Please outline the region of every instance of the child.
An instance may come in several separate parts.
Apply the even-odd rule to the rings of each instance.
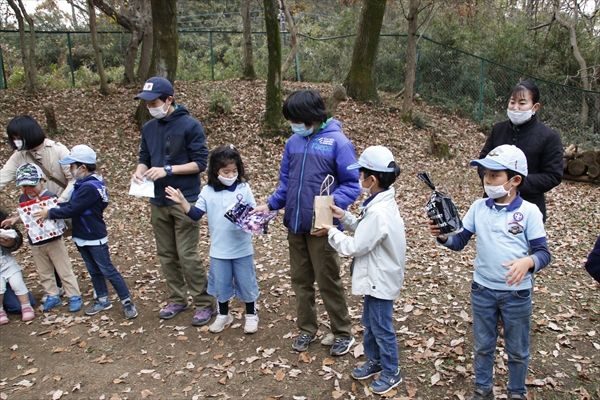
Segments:
[[[0,325],[7,324],[9,320],[3,306],[3,299],[7,284],[8,282],[17,296],[21,305],[22,319],[24,322],[33,320],[35,315],[29,299],[29,292],[23,280],[21,269],[11,252],[17,250],[22,244],[22,236],[18,230],[12,226],[10,227],[0,228]],[[0,208],[0,221],[4,221],[7,216],[6,212]]]
[[[70,170],[76,180],[70,201],[59,204],[59,207],[49,209],[44,207],[35,215],[45,219],[72,218],[73,232],[73,239],[88,269],[97,298],[93,306],[84,311],[88,316],[113,307],[108,298],[107,279],[116,291],[123,305],[126,318],[131,319],[138,315],[136,308],[130,298],[130,293],[125,282],[110,260],[106,225],[103,219],[103,210],[108,206],[108,193],[102,178],[94,172],[96,168],[96,154],[91,148],[85,145],[76,145],[71,151],[69,155],[58,162],[62,165],[70,164]]]
[[[471,300],[473,317],[475,390],[471,400],[494,399],[493,384],[494,354],[498,335],[498,324],[500,317],[504,328],[505,349],[508,355],[509,382],[507,386],[509,399],[526,399],[527,390],[525,384],[529,358],[530,317],[532,313],[532,275],[549,264],[551,257],[547,246],[542,214],[536,205],[521,198],[518,189],[528,174],[527,161],[524,153],[514,145],[502,145],[495,148],[483,159],[470,161],[470,165],[484,167],[483,183],[485,191],[489,198],[475,201],[463,219],[464,230],[456,236],[436,239],[441,243],[453,250],[458,251],[465,247],[472,235],[477,234],[473,281],[471,285]],[[430,221],[430,231],[433,236],[440,236],[440,229]]]
[[[354,257],[352,272],[352,294],[357,295],[364,295],[364,304],[362,322],[365,328],[364,335],[364,350],[369,360],[361,366],[353,370],[351,374],[355,379],[362,380],[381,373],[378,379],[371,384],[370,390],[377,394],[386,393],[403,381],[398,362],[398,351],[396,335],[392,323],[393,303],[400,293],[404,278],[406,246],[404,224],[395,201],[395,191],[392,185],[400,173],[400,169],[389,150],[382,146],[373,146],[366,149],[361,155],[357,163],[346,167],[350,169],[359,169],[361,190],[370,196],[363,204],[361,212],[358,218],[336,206],[331,206],[334,218],[339,218],[344,228],[354,232],[354,237],[347,236],[335,227],[327,225],[322,227],[328,231],[328,240],[332,247],[340,253]]]
[[[356,162],[354,147],[349,139],[343,134],[341,124],[337,119],[327,118],[327,110],[320,95],[315,90],[299,90],[290,94],[283,104],[282,111],[293,133],[286,143],[280,169],[279,186],[266,203],[255,207],[256,212],[285,209],[283,221],[288,231],[291,284],[295,294],[297,316],[296,323],[300,332],[291,347],[298,352],[306,351],[318,332],[315,281],[327,312],[334,341],[320,341],[324,345],[331,345],[330,355],[340,356],[348,353],[355,341],[352,335],[350,318],[340,272],[340,262],[338,254],[328,242],[325,231],[319,229],[315,236],[311,234],[313,214],[314,197],[320,193],[321,184],[329,174],[335,178],[330,190],[336,205],[344,210],[356,200],[360,193],[357,170],[347,170],[346,167]]]
[[[594,247],[590,253],[587,260],[585,264],[585,268],[590,275],[597,281],[600,283],[600,236],[598,236]]]
[[[33,257],[40,276],[40,282],[48,296],[42,310],[47,311],[62,304],[59,291],[55,277],[55,270],[59,277],[69,299],[69,312],[79,311],[82,307],[81,294],[62,235],[34,243],[28,235]],[[20,204],[26,202],[44,197],[57,198],[56,194],[44,188],[46,180],[40,167],[30,163],[25,163],[16,170],[16,185],[22,188],[23,192],[19,199]]]
[[[256,310],[256,302],[259,293],[255,274],[251,233],[246,232],[223,216],[228,208],[240,199],[252,206],[256,205],[252,192],[246,180],[243,163],[240,155],[233,145],[215,148],[210,155],[207,172],[208,182],[202,189],[194,208],[190,205],[180,190],[169,186],[165,189],[167,198],[179,204],[188,217],[197,221],[207,212],[211,239],[209,276],[207,292],[218,300],[218,316],[208,329],[214,333],[218,333],[233,322],[233,318],[229,311],[229,299],[235,296],[246,303],[246,311],[244,333],[251,334],[257,332],[259,319]]]

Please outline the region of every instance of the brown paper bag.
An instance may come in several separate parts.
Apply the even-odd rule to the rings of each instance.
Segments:
[[[320,230],[323,224],[328,225],[333,225],[333,217],[330,205],[334,204],[334,196],[330,195],[330,188],[334,182],[334,177],[328,174],[322,183],[319,196],[315,196],[314,201],[313,218],[312,231]]]

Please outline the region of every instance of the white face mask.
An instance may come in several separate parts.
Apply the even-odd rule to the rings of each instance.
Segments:
[[[364,180],[359,180],[359,186],[361,187],[361,191],[363,194],[370,195],[371,193],[371,188],[373,187],[374,183],[374,181],[371,186],[367,188],[362,186],[364,185],[363,184]]]
[[[512,190],[512,186],[508,191],[504,189],[504,185],[512,180],[512,178],[506,182],[502,185],[496,186],[492,186],[484,185],[484,190],[488,197],[493,199],[497,199],[505,196],[510,195],[510,191]]]
[[[77,172],[79,169],[78,167],[72,174],[74,178],[76,181],[80,181],[84,179],[85,177],[85,173],[78,174]]]
[[[21,140],[14,140],[13,142],[17,150],[23,150],[23,141]]]
[[[224,185],[228,187],[230,186],[237,181],[238,175],[237,173],[233,178],[228,178],[221,176],[219,173],[218,177],[219,181]]]
[[[170,104],[165,102],[163,105],[158,107],[154,108],[147,107],[152,117],[157,119],[161,119],[167,116],[170,106]],[[165,105],[167,105],[166,110],[165,112],[164,108]]]
[[[535,113],[533,111],[533,107],[532,109],[525,111],[513,110],[507,109],[507,113],[508,117],[513,124],[518,126],[530,120]]]

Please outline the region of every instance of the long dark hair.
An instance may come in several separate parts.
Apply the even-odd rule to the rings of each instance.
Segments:
[[[219,189],[221,190],[227,187],[221,183],[218,178],[218,170],[228,165],[234,163],[236,164],[238,175],[236,182],[239,183],[247,181],[244,166],[240,155],[236,148],[232,145],[216,147],[210,154],[207,172],[208,179],[207,184],[211,186],[215,189]]]
[[[14,151],[16,147],[13,141],[13,137],[18,137],[22,139],[23,143],[22,150],[30,150],[42,144],[46,138],[46,135],[38,123],[30,115],[20,115],[13,118],[9,123],[7,127],[7,135],[9,144]]]

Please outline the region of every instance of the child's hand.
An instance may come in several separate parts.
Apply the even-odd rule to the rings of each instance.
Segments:
[[[429,231],[432,236],[437,237],[443,243],[447,242],[447,238],[439,238],[439,235],[441,235],[441,231],[438,226],[437,226],[433,220],[429,219],[428,221],[429,227]]]
[[[339,207],[333,204],[331,204],[330,207],[332,211],[332,214],[334,218],[340,219],[345,215],[345,211]]]
[[[323,224],[322,226],[321,224],[321,230],[323,230],[328,233],[330,229],[334,228],[335,227],[331,225],[327,225]],[[340,217],[335,217],[338,218],[342,218]]]
[[[181,204],[185,199],[185,198],[180,190],[169,186],[165,187],[165,191],[167,194],[167,198],[175,202],[176,203]]]
[[[269,206],[265,203],[266,204],[258,205],[249,213],[252,214],[259,212],[268,212],[270,211]]]
[[[17,215],[16,217],[8,218],[2,221],[0,224],[1,227],[5,227],[14,226],[20,219]]]
[[[508,279],[506,283],[509,287],[514,285],[519,286],[523,281],[529,269],[533,268],[536,265],[531,257],[524,257],[519,259],[513,260],[509,262],[501,264],[504,267],[511,267],[507,273],[503,278]]]
[[[312,231],[311,230],[311,235],[316,236],[324,236],[328,234],[328,230],[332,227],[328,225],[322,225],[318,230]],[[325,227],[329,227],[330,228],[325,228]]]
[[[33,216],[42,219],[47,219],[48,217],[48,208],[46,207],[40,207],[40,210],[34,213]]]

